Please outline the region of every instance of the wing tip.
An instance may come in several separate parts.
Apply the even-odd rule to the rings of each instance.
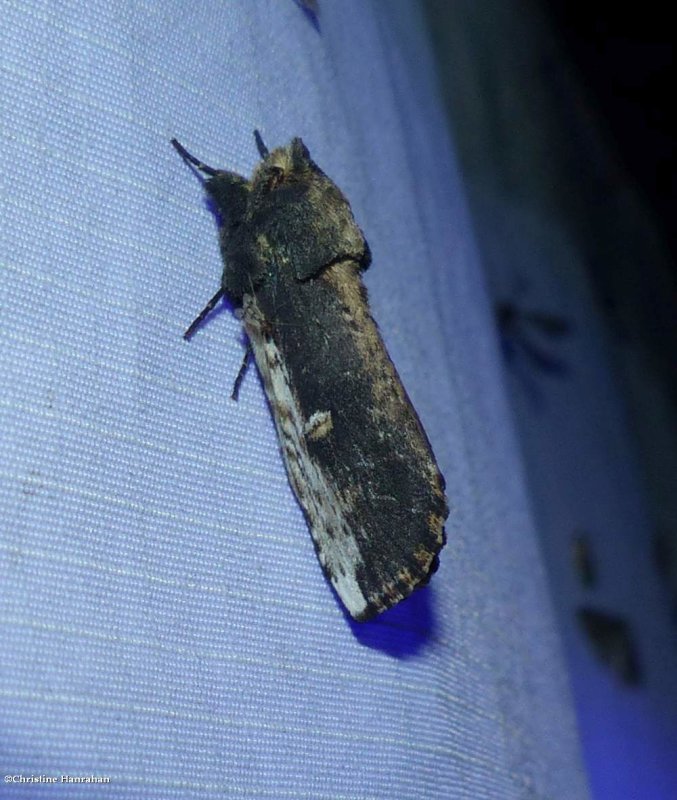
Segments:
[[[446,542],[446,536],[441,518],[439,528],[435,536],[433,548],[422,546],[412,554],[410,563],[405,565],[395,574],[391,580],[372,587],[363,597],[365,603],[359,608],[354,609],[347,606],[351,615],[356,621],[365,622],[373,619],[406,599],[418,589],[422,588],[428,584],[433,574],[438,570],[440,563],[439,553]]]

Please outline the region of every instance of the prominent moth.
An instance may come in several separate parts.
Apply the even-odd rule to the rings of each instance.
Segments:
[[[425,433],[386,350],[370,312],[361,273],[370,263],[370,250],[343,194],[312,160],[301,138],[269,153],[257,131],[255,137],[261,159],[250,180],[232,172],[209,167],[187,152],[175,139],[171,142],[184,159],[208,177],[203,183],[219,215],[221,249],[224,265],[221,287],[186,333],[187,338],[224,295],[235,305],[247,335],[273,415],[290,483],[306,516],[322,569],[353,618],[364,621],[399,602],[428,580],[438,565],[438,554],[445,541],[444,524],[448,511],[442,478]]]

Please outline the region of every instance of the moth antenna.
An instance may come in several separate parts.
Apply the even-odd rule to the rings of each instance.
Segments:
[[[183,335],[184,340],[189,340],[197,328],[214,308],[224,294],[224,290],[222,287],[210,300],[194,321],[190,325]]]
[[[254,136],[257,148],[262,159],[268,158],[269,151],[262,139],[260,132],[256,128],[254,131]]]
[[[176,138],[171,139],[171,143],[184,161],[194,166],[202,172],[211,176],[215,176],[219,171],[205,164],[190,153],[179,143]]]

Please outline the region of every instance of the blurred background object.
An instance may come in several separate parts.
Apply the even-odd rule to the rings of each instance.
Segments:
[[[675,141],[673,37],[668,8],[655,2],[610,13],[607,4],[572,4],[558,0],[493,2],[425,0],[453,137],[456,141],[507,368],[506,381],[517,425],[535,514],[567,654],[592,794],[597,798],[677,796],[677,637],[674,624],[677,588],[677,308],[674,145]]]

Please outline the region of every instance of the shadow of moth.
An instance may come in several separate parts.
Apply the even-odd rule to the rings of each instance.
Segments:
[[[370,250],[340,189],[315,165],[300,137],[269,153],[257,130],[254,134],[261,158],[250,180],[232,172],[212,168],[199,161],[174,139],[172,144],[186,162],[207,176],[203,183],[220,216],[220,248],[224,264],[221,287],[185,334],[187,339],[225,294],[234,303],[250,344],[274,419],[289,480],[307,520],[321,566],[352,618],[365,621],[399,602],[428,581],[438,565],[438,554],[445,542],[444,523],[448,513],[443,480],[423,428],[390,359],[370,313],[361,273],[370,263]],[[237,378],[234,395],[244,374],[243,368]]]

